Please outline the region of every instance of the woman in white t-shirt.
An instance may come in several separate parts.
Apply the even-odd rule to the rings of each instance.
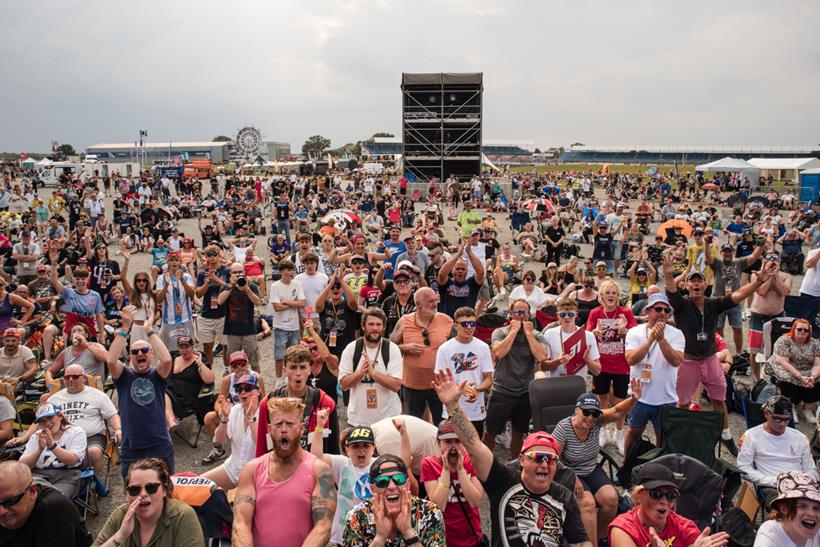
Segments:
[[[215,405],[220,421],[214,436],[214,444],[224,445],[229,440],[231,445],[231,454],[222,465],[208,471],[203,476],[213,481],[226,491],[236,487],[242,467],[248,462],[255,457],[257,424],[260,398],[260,386],[257,378],[254,374],[250,373],[239,377],[233,386],[239,397],[239,404],[233,405],[230,400],[220,395]]]
[[[481,340],[474,337],[476,326],[476,313],[471,307],[459,307],[454,314],[454,326],[456,330],[456,337],[450,339],[440,346],[436,355],[435,372],[450,369],[453,373],[457,383],[467,382],[465,391],[460,402],[465,414],[475,427],[480,437],[483,433],[483,428],[486,415],[485,392],[489,392],[492,385],[493,365],[489,346]],[[443,415],[447,419],[446,408]]]
[[[509,296],[509,303],[517,299],[523,299],[527,301],[530,306],[531,315],[534,316],[538,310],[554,302],[543,290],[535,284],[536,278],[535,273],[531,270],[527,270],[523,276],[523,284],[515,287],[511,292]]]
[[[753,547],[815,547],[819,545],[818,534],[820,523],[820,494],[814,477],[805,473],[794,471],[778,474],[777,481],[778,496],[770,503],[776,514],[773,519],[765,521],[758,530]]]

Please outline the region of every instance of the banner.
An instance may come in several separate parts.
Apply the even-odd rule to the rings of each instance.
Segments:
[[[586,332],[584,328],[579,328],[563,342],[563,353],[570,357],[565,366],[566,370],[566,375],[573,375],[585,366],[584,357],[587,349],[586,340]]]

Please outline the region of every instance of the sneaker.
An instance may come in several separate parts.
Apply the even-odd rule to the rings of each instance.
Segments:
[[[200,461],[200,464],[206,466],[211,465],[216,462],[226,457],[226,451],[222,446],[218,447],[214,446],[208,455],[204,459]]]
[[[224,349],[222,345],[221,344],[217,344],[214,349],[214,356],[221,356],[223,353]]]
[[[725,439],[721,437],[720,443],[732,454],[732,456],[736,458],[738,454],[738,450],[736,445],[733,439]]]
[[[808,408],[804,408],[802,412],[803,416],[807,423],[815,425],[817,422],[816,418],[816,414],[814,410]]]

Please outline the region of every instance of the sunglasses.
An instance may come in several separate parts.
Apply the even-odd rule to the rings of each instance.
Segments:
[[[133,497],[139,496],[144,487],[147,494],[150,495],[156,494],[158,490],[162,483],[158,482],[154,482],[152,483],[147,483],[143,485],[130,485],[126,487],[127,494]]]
[[[429,333],[429,331],[425,328],[422,330],[423,342],[425,346],[430,346],[431,344]]]
[[[80,379],[84,377],[84,375],[78,374],[66,374],[65,376],[64,374],[64,379],[69,380],[76,380]]]
[[[241,384],[243,385],[235,386],[235,391],[238,393],[245,393],[253,391],[258,389],[258,387],[248,384]]]
[[[131,349],[130,352],[132,356],[136,356],[140,354],[140,353],[145,354],[146,354],[150,351],[150,347],[140,347],[142,348]]]
[[[478,322],[474,320],[472,321],[463,321],[459,322],[459,325],[464,328],[472,328],[476,327],[477,323]]]
[[[533,282],[535,281],[534,278],[524,278],[524,282]]]
[[[549,452],[544,452],[535,451],[523,454],[524,457],[535,463],[540,465],[542,463],[546,461],[549,464],[553,464],[557,462],[559,458],[556,454]]]
[[[524,317],[529,316],[529,311],[519,310],[514,310],[510,312],[510,314],[515,316]]]
[[[358,260],[352,260],[351,263],[353,265],[364,265],[365,263],[365,261],[356,259]]]
[[[229,364],[230,368],[234,368],[239,369],[237,368],[242,368],[247,365],[247,361],[236,361]]]
[[[776,422],[778,423],[785,424],[790,422],[792,418],[792,416],[780,416],[772,415],[772,419]]]
[[[412,282],[408,279],[398,279],[400,280],[396,280],[393,282],[397,285],[407,285],[411,283]]]
[[[6,509],[10,508],[19,503],[25,494],[28,493],[33,483],[30,483],[23,492],[19,494],[0,501],[0,507]]]
[[[559,318],[573,318],[576,316],[576,312],[570,311],[572,312],[560,312],[557,314]]]
[[[666,492],[658,490],[651,490],[647,492],[652,500],[659,501],[664,497],[670,502],[674,502],[680,498],[680,493],[676,491],[668,491]]]
[[[768,255],[764,258],[769,261],[774,261],[779,260],[780,256],[776,255],[771,254],[773,255]]]
[[[670,308],[663,306],[655,306],[651,308],[656,312],[659,313],[669,314],[671,312]]]
[[[810,329],[803,327],[799,327],[795,329],[796,332],[805,333],[806,333],[810,332]]]
[[[207,255],[205,256],[210,257],[215,257],[219,255],[219,253],[215,252],[209,252],[205,254]]]
[[[136,279],[135,282],[138,283],[147,283],[148,281],[148,279]]]
[[[408,477],[406,473],[396,473],[391,475],[380,475],[374,478],[373,483],[376,487],[383,488],[388,487],[391,481],[397,486],[403,486],[407,481]]]

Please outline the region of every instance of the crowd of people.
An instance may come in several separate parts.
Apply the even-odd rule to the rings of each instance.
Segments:
[[[817,424],[820,345],[812,332],[820,306],[820,220],[787,195],[752,196],[749,182],[726,177],[584,173],[526,174],[497,179],[431,181],[424,189],[396,173],[342,172],[319,176],[248,176],[221,174],[207,183],[161,176],[64,178],[54,190],[43,189],[35,174],[9,168],[0,193],[0,326],[2,330],[0,420],[0,545],[201,545],[216,537],[237,545],[498,546],[578,545],[718,547],[731,541],[729,532],[703,527],[676,511],[685,478],[654,461],[636,467],[629,492],[605,471],[598,454],[610,447],[626,460],[651,423],[655,441],[663,443],[665,407],[697,411],[706,403],[722,417],[719,438],[771,516],[760,528],[754,545],[816,545],[820,511],[817,466],[809,440],[794,424]],[[577,375],[586,387],[566,416],[548,431],[534,431],[531,383]],[[107,515],[93,538],[72,502],[86,487],[107,496],[103,476],[111,457],[119,461],[125,502]],[[763,422],[740,435],[729,427],[733,376],[744,361],[764,398]],[[193,477],[178,473],[177,456],[188,448],[173,441],[174,430],[192,414],[202,423],[210,444]],[[202,511],[183,494],[190,483],[203,487],[208,499],[224,491],[227,511]],[[490,526],[483,525],[480,504],[488,497]],[[21,419],[21,408],[32,408],[29,424]]]

